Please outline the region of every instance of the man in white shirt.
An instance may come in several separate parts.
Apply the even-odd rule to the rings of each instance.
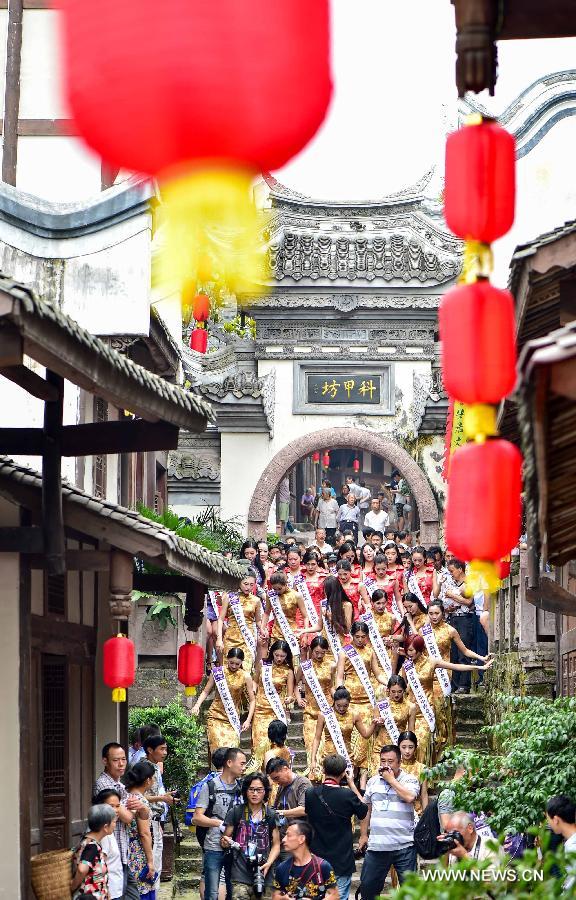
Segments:
[[[104,837],[101,841],[102,848],[106,854],[106,860],[108,872],[108,888],[110,900],[122,900],[124,893],[124,871],[120,852],[115,834],[113,833]],[[93,799],[93,805],[106,804],[116,810],[120,807],[120,793],[113,788],[101,790]]]
[[[576,804],[571,798],[565,795],[558,795],[550,798],[546,806],[546,816],[548,824],[553,832],[560,835],[564,838],[564,850],[566,857],[567,877],[563,884],[563,889],[567,895],[576,885]]]
[[[368,805],[368,814],[360,824],[359,850],[367,846],[361,875],[360,890],[362,900],[373,900],[381,894],[390,866],[394,865],[401,884],[406,873],[416,870],[416,851],[414,845],[414,803],[420,792],[420,785],[417,778],[401,770],[400,763],[400,751],[396,745],[385,745],[380,751],[380,767],[377,774],[368,781],[363,801]]]
[[[365,516],[370,509],[371,497],[371,491],[366,485],[364,481],[360,481],[360,495],[358,499],[358,503],[360,510],[360,528],[363,527]]]
[[[318,502],[318,526],[325,529],[326,535],[329,540],[333,538],[336,532],[339,511],[339,507],[335,498],[331,497],[329,489],[323,488],[321,497]]]
[[[326,542],[326,532],[324,528],[316,528],[314,539],[309,543],[308,547],[317,547],[322,555],[326,556],[333,552],[333,546]]]
[[[346,476],[346,483],[348,486],[351,493],[355,496],[358,501],[361,495],[361,489],[360,485],[356,483],[355,479],[351,476]]]
[[[383,510],[378,499],[374,498],[371,501],[371,506],[370,511],[366,513],[364,520],[364,527],[369,527],[376,531],[384,532],[385,528],[389,525],[389,514]]]

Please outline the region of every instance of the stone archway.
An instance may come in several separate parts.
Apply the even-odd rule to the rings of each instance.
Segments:
[[[290,442],[274,456],[261,475],[253,494],[248,513],[248,533],[258,539],[265,538],[269,511],[280,482],[286,473],[300,460],[316,451],[326,447],[360,449],[382,457],[392,463],[407,480],[419,510],[421,542],[426,546],[437,543],[439,536],[439,513],[435,498],[426,475],[411,456],[396,443],[368,430],[344,427],[336,427],[316,431]]]

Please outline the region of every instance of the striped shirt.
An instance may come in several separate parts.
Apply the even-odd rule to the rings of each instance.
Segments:
[[[412,844],[415,824],[414,819],[414,802],[406,802],[399,797],[394,788],[378,775],[368,780],[364,801],[371,804],[370,828],[369,834],[368,851],[390,851],[402,849]],[[401,770],[397,778],[401,785],[413,791],[416,798],[420,792],[420,785],[417,778]]]
[[[121,804],[125,805],[128,794],[126,788],[121,782],[116,782],[108,773],[103,772],[96,781],[93,792],[95,797],[100,791],[107,789],[115,789],[120,795]],[[118,817],[115,829],[115,834],[123,866],[128,863],[129,836],[129,826],[125,825]]]

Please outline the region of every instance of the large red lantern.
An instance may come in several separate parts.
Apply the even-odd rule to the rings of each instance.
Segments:
[[[474,240],[488,244],[507,233],[514,221],[515,199],[515,141],[513,136],[494,121],[478,117],[476,121],[449,135],[446,145],[446,164],[444,202],[446,223],[455,234],[465,240]]]
[[[166,256],[166,265],[174,264],[170,276],[180,285],[189,277],[198,278],[207,257],[232,291],[262,269],[256,249],[261,225],[250,197],[253,176],[283,166],[309,142],[324,119],[331,95],[328,0],[174,0],[97,0],[63,0],[64,42],[68,104],[81,137],[109,164],[158,177],[163,181],[162,197],[167,216],[165,233],[173,255]],[[248,244],[253,256],[247,261]]]
[[[107,640],[103,647],[103,679],[106,686],[112,689],[112,700],[117,703],[126,701],[126,690],[134,683],[135,673],[135,650],[134,643],[124,635],[120,634]]]
[[[210,312],[210,299],[206,294],[200,293],[195,296],[192,306],[192,310],[193,318],[198,322],[205,322],[208,320]]]
[[[509,553],[516,545],[520,536],[521,514],[521,477],[522,457],[516,446],[500,438],[480,444],[470,443],[458,449],[451,458],[445,531],[446,543],[455,555],[463,560],[481,560],[496,561]]]
[[[466,404],[495,404],[512,391],[516,380],[516,360],[514,303],[512,295],[507,291],[493,287],[486,279],[470,284],[458,285],[447,292],[442,300],[439,311],[440,336],[442,344],[442,369],[444,383],[449,396]]]
[[[204,675],[204,650],[199,644],[188,641],[180,647],[178,654],[178,679],[185,687],[185,694],[189,696],[195,694],[197,685],[200,684]]]
[[[315,451],[312,456],[312,463],[316,465],[320,463],[320,453],[319,451]]]
[[[324,468],[328,469],[330,465],[330,456],[328,451],[325,451],[322,457],[322,464]]]
[[[195,351],[203,354],[207,352],[208,338],[208,331],[204,328],[196,328],[191,332],[190,339],[190,348]]]

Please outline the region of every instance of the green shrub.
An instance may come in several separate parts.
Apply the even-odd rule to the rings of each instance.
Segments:
[[[131,729],[150,724],[157,724],[166,738],[169,752],[164,767],[164,782],[167,790],[179,790],[182,798],[179,810],[184,810],[190,786],[198,780],[197,773],[201,767],[200,759],[205,749],[205,729],[198,722],[196,718],[190,716],[177,697],[166,706],[132,707],[129,711],[129,724]]]
[[[550,796],[559,794],[576,795],[576,698],[560,698],[554,701],[530,697],[506,697],[507,710],[501,722],[482,729],[491,736],[496,749],[495,753],[457,750],[447,751],[441,763],[429,771],[429,777],[436,779],[444,777],[457,762],[462,762],[468,770],[468,775],[452,784],[458,809],[489,814],[491,827],[498,833],[524,833],[531,827],[538,826],[543,822],[546,802]]]

